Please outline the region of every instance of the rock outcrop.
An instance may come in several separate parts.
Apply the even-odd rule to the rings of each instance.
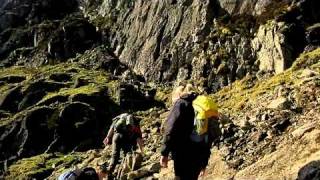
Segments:
[[[272,22],[269,22],[267,25],[260,26],[255,38],[252,41],[252,46],[254,50],[257,54],[257,60],[259,64],[259,70],[264,71],[271,71],[276,73],[280,73],[289,68],[292,64],[294,60],[297,56],[303,49],[305,41],[304,36],[304,30],[300,27],[296,27],[296,25]]]
[[[135,111],[147,109],[156,106],[162,107],[163,105],[155,100],[155,96],[156,90],[133,78],[130,82],[126,82],[119,77],[112,75],[113,69],[110,74],[99,70],[91,70],[89,65],[87,70],[74,62],[73,64],[69,63],[46,67],[34,70],[23,67],[13,67],[1,72],[1,75],[6,74],[11,74],[0,79],[7,83],[0,85],[0,110],[1,114],[0,133],[0,151],[1,172],[4,164],[8,166],[19,159],[38,155],[44,153],[80,151],[101,147],[101,143],[114,116],[122,111],[134,109]],[[20,73],[24,73],[24,76],[18,75]]]

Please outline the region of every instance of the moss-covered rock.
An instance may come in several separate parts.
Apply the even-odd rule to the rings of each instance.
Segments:
[[[301,77],[301,73],[306,69],[310,69],[316,72],[320,73],[319,64],[320,53],[319,48],[314,51],[302,54],[297,59],[291,68],[284,72],[272,77],[269,79],[263,79],[257,82],[255,77],[249,76],[241,80],[237,81],[233,84],[229,86],[224,88],[213,96],[220,102],[220,106],[231,111],[239,111],[249,104],[254,104],[258,102],[259,97],[267,93],[272,93],[278,86],[282,85],[299,86],[304,79]]]
[[[106,72],[82,68],[81,65],[67,63],[54,66],[44,66],[40,68],[34,69],[23,67],[12,67],[0,71],[0,78],[5,82],[1,87],[2,96],[0,106],[2,111],[0,127],[2,148],[1,160],[11,158],[10,162],[23,157],[27,157],[48,151],[59,151],[68,152],[76,147],[79,149],[87,149],[91,147],[96,147],[101,145],[101,140],[105,134],[105,129],[110,123],[111,118],[119,111],[119,102],[113,101],[119,98],[117,82],[116,78]],[[71,114],[81,114],[80,118],[66,118],[65,109],[69,109],[75,104],[83,104],[82,108],[78,107],[72,108]],[[83,133],[83,127],[79,135],[79,124],[90,124],[90,128],[84,128],[90,132],[94,133]],[[25,80],[18,83],[7,83],[13,77],[21,77]],[[85,79],[88,84],[74,86],[75,81],[80,78]],[[68,73],[67,80],[64,76],[60,81],[62,75]],[[68,137],[74,137],[73,141],[67,141]],[[67,135],[63,132],[68,132],[76,136]],[[37,146],[31,142],[39,142]],[[87,139],[94,139],[88,143]],[[85,112],[90,112],[87,117]],[[80,136],[85,134],[86,137]]]
[[[79,153],[75,153],[73,154],[66,155],[60,154],[43,154],[29,158],[22,159],[11,165],[5,175],[6,180],[7,179],[43,179],[49,176],[55,169],[64,168],[69,168],[83,160],[84,156]]]

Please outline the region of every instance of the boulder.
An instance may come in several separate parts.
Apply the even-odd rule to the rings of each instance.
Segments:
[[[84,53],[86,49],[92,48],[94,44],[99,40],[99,34],[94,26],[88,22],[85,18],[81,17],[73,18],[69,19],[61,25],[61,29],[57,30],[57,31],[49,41],[47,47],[48,45],[47,51],[50,56],[59,59],[65,59],[75,57],[76,53]]]
[[[276,131],[280,132],[284,132],[292,123],[291,124],[290,119],[286,119],[279,121],[273,125],[272,126]]]
[[[290,103],[286,97],[280,97],[276,99],[272,101],[271,101],[267,107],[267,108],[272,109],[286,109],[290,108]]]
[[[82,78],[76,78],[76,79],[73,85],[73,88],[76,88],[87,85],[89,82],[86,80]]]
[[[56,73],[51,75],[50,75],[49,79],[57,82],[67,82],[72,80],[72,76],[70,74],[64,73]]]
[[[315,127],[316,125],[313,123],[309,123],[307,124],[306,124],[298,128],[291,133],[294,138],[300,138],[306,133],[312,131]]]
[[[95,109],[88,104],[79,102],[74,102],[69,104],[68,104],[60,111],[58,121],[57,133],[60,137],[58,145],[60,144],[59,150],[65,152],[72,150],[75,148],[78,150],[83,150],[87,149],[98,141],[96,137],[99,137],[99,131],[101,128],[99,123],[96,118]],[[80,142],[86,142],[84,144]]]
[[[318,160],[310,162],[304,166],[299,170],[297,180],[316,180],[320,179],[320,161]]]
[[[42,79],[32,82],[31,84],[26,87],[26,90],[24,90],[24,93],[30,93],[38,91],[48,92],[52,92],[57,91],[62,88],[67,87],[67,85],[63,83],[57,82],[49,82]]]
[[[0,81],[3,81],[7,83],[19,83],[27,79],[23,76],[19,76],[11,75],[12,76],[8,76],[2,77],[1,76]]]
[[[120,93],[119,91],[120,97],[120,107],[124,109],[126,109],[145,110],[155,106],[161,106],[162,104],[154,100],[155,90],[149,88],[139,83],[138,85],[126,83],[122,83],[120,86]]]
[[[20,103],[19,103],[18,107],[18,111],[20,111],[35,104],[43,98],[46,94],[46,93],[47,92],[39,90],[41,91],[38,91],[30,92],[25,95],[24,96]]]
[[[18,109],[18,105],[21,100],[23,97],[21,91],[22,86],[18,86],[10,89],[6,92],[4,94],[0,95],[0,110],[6,110],[12,112],[16,112]]]
[[[318,23],[308,28],[306,33],[306,37],[307,43],[310,43],[308,44],[319,46],[320,44],[320,23]]]
[[[86,51],[80,56],[75,58],[73,61],[77,61],[85,67],[93,69],[102,69],[107,71],[114,75],[119,75],[124,74],[124,72],[127,68],[124,64],[123,65],[110,49],[104,46],[100,46],[95,48],[88,51]]]
[[[43,106],[45,107],[37,107],[25,113],[27,114],[14,117],[16,121],[1,128],[5,129],[3,133],[0,138],[1,146],[0,145],[1,154],[0,159],[3,160],[13,157],[18,158],[24,157],[28,157],[42,153],[47,149],[53,138],[53,126],[49,122],[50,118],[55,109]]]

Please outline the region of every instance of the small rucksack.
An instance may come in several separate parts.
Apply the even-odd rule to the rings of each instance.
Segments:
[[[114,118],[114,127],[115,131],[120,132],[120,133],[126,130],[126,126],[129,125],[134,125],[134,121],[133,116],[127,113],[124,113]]]
[[[218,117],[218,108],[216,104],[213,99],[208,96],[203,95],[199,95],[192,103],[195,113],[194,123],[194,127],[193,131],[191,135],[191,139],[196,142],[200,142],[204,140],[207,141],[208,135],[208,127],[210,118],[214,117]]]
[[[87,167],[81,170],[82,169],[79,169],[71,170],[64,173],[59,176],[58,180],[98,180],[99,178],[94,168],[90,167]]]
[[[70,171],[65,172],[58,177],[58,180],[76,180],[79,174],[79,173],[74,170],[70,170]]]

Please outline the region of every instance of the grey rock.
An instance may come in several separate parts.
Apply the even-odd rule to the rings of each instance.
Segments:
[[[267,108],[274,109],[288,109],[290,107],[290,103],[286,97],[280,97],[276,99],[270,102],[270,103],[267,107]]]

